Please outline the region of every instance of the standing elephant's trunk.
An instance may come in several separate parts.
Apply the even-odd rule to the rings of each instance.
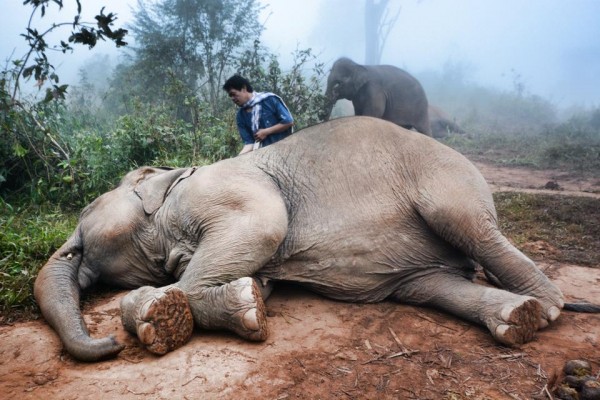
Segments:
[[[322,121],[326,121],[330,119],[332,111],[338,99],[332,88],[328,85],[325,96],[324,108],[318,118]]]
[[[123,349],[123,345],[118,344],[112,335],[102,339],[91,338],[85,324],[79,307],[80,289],[78,278],[79,267],[82,259],[82,248],[79,237],[76,231],[63,246],[55,252],[49,261],[40,271],[34,285],[34,295],[45,319],[55,329],[67,351],[75,358],[82,361],[94,361],[115,355]]]

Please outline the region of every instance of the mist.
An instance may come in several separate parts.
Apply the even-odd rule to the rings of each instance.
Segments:
[[[426,71],[440,71],[448,64],[461,64],[470,71],[468,79],[475,83],[503,90],[512,90],[516,79],[520,81],[526,92],[542,96],[559,106],[592,106],[600,103],[600,2],[580,0],[567,2],[556,0],[509,1],[437,0],[407,1],[391,0],[388,8],[391,15],[399,11],[398,18],[388,37],[382,52],[381,63],[399,66],[417,76]],[[298,42],[301,46],[314,48],[328,65],[342,55],[361,63],[365,61],[364,1],[329,0],[304,2],[302,6],[291,7],[283,1],[272,1],[264,35],[265,42],[284,56]],[[308,15],[308,21],[302,17],[303,12]]]
[[[397,15],[397,19],[390,31],[381,54],[381,63],[400,66],[419,78],[433,72],[441,73],[449,66],[460,66],[465,72],[465,79],[480,86],[510,91],[518,84],[525,93],[541,96],[560,108],[576,107],[593,107],[600,104],[600,2],[593,0],[575,0],[567,2],[560,0],[497,1],[455,0],[390,0],[387,16]],[[294,49],[312,48],[327,68],[339,57],[346,56],[360,63],[365,61],[364,0],[306,0],[302,2],[291,2],[284,0],[264,0],[261,21],[265,28],[261,39],[264,45],[278,55],[283,68],[290,66]],[[0,54],[5,62],[11,56],[20,56],[26,51],[25,42],[19,35],[24,32],[30,9],[18,1],[3,6],[4,23],[0,27]],[[52,59],[62,82],[76,84],[78,80],[78,70],[84,65],[90,65],[98,54],[109,55],[114,66],[127,50],[115,48],[112,43],[100,43],[92,52],[80,47],[71,54],[54,54]],[[106,12],[116,12],[119,24],[128,24],[138,1],[113,2],[90,0],[84,3],[84,10],[90,18],[106,4]],[[75,2],[65,2],[65,7],[61,12],[49,7],[45,18],[38,20],[45,25],[72,18]],[[131,45],[134,38],[128,36]]]

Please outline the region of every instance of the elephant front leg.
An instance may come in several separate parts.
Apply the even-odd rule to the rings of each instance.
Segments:
[[[223,329],[235,332],[244,339],[255,341],[264,341],[268,336],[268,330],[265,305],[263,299],[263,293],[257,282],[249,277],[243,277],[223,285],[196,289],[193,294],[187,294],[194,318],[199,327],[212,330]]]
[[[137,336],[142,344],[152,353],[161,355],[176,349],[188,342],[192,334],[194,325],[193,318],[185,293],[180,289],[174,286],[169,286],[161,288],[142,287],[127,294],[121,301],[122,322],[126,330]]]

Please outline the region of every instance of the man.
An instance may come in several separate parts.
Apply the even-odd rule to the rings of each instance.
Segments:
[[[293,118],[288,108],[280,97],[270,92],[254,92],[252,87],[248,80],[239,75],[234,75],[225,82],[223,88],[235,104],[240,107],[237,113],[236,119],[238,130],[244,145],[239,155],[255,150],[260,147],[269,145],[283,139],[292,134]]]

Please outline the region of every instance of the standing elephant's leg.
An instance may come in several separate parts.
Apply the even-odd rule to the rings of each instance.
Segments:
[[[394,293],[393,298],[401,302],[429,306],[446,311],[467,320],[486,326],[497,341],[510,346],[524,343],[531,340],[538,328],[541,312],[540,304],[535,298],[516,294],[494,288],[478,285],[461,276],[438,272],[421,277],[403,285]]]

